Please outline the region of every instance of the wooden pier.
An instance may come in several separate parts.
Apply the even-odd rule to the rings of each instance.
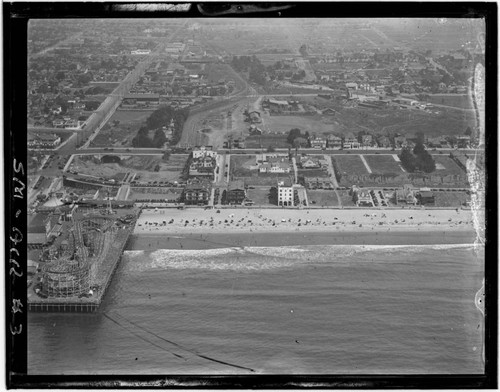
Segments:
[[[93,312],[99,309],[127,244],[129,237],[135,227],[135,223],[120,228],[113,239],[101,263],[98,268],[95,279],[92,283],[92,287],[97,287],[92,295],[88,297],[78,297],[74,296],[66,297],[42,297],[35,292],[33,287],[28,288],[28,310],[35,312],[63,312],[84,313]]]

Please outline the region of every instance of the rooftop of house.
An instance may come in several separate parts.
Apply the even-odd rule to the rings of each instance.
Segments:
[[[243,180],[234,180],[230,182],[228,188],[229,191],[236,190],[243,190],[245,189],[245,185]]]
[[[186,185],[185,189],[186,191],[191,190],[201,190],[208,191],[210,187],[210,185],[208,182],[204,181],[195,181],[197,182],[192,182]]]
[[[432,197],[435,195],[430,191],[420,191],[420,196],[423,197]]]

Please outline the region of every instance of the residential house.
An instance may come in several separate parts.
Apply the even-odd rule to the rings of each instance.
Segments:
[[[431,148],[449,148],[449,146],[448,142],[444,136],[440,136],[440,137],[427,138],[427,146]]]
[[[368,207],[372,207],[374,206],[372,198],[369,192],[367,191],[360,191],[355,194],[355,198],[356,204],[359,207],[367,206]]]
[[[331,178],[325,177],[314,177],[304,176],[304,184],[307,189],[334,189],[333,184],[330,179]]]
[[[226,195],[226,199],[228,204],[242,204],[246,197],[246,191],[244,181],[240,180],[235,180],[230,182],[227,191]]]
[[[426,191],[421,190],[417,195],[417,197],[421,205],[432,204],[436,203],[435,202],[435,197],[433,193],[433,192],[425,190]]]
[[[401,188],[396,190],[394,196],[397,205],[398,204],[409,204],[414,205],[418,202],[417,201],[415,193],[411,184],[406,184]]]
[[[206,181],[190,181],[186,186],[184,190],[183,198],[186,205],[204,205],[208,204],[210,196],[211,191],[210,182]]]
[[[346,134],[344,138],[343,147],[345,149],[356,149],[360,148],[360,144],[358,141],[357,137],[351,132],[350,132]]]
[[[406,146],[407,142],[406,137],[401,135],[394,137],[394,146],[397,148],[401,148]]]
[[[361,145],[364,147],[373,147],[374,143],[373,136],[371,135],[362,135],[361,138]]]
[[[306,156],[302,155],[300,158],[300,160],[299,164],[301,168],[306,169],[316,169],[321,168],[321,165],[318,159],[314,158],[310,156]]]
[[[288,155],[280,154],[256,154],[256,163],[259,169],[259,173],[290,173],[292,169],[289,160]]]
[[[341,149],[342,147],[342,138],[338,136],[334,135],[329,135],[327,138],[327,144],[328,148],[333,149]]]
[[[192,159],[196,159],[207,156],[214,157],[214,159],[217,155],[217,151],[212,150],[212,148],[208,146],[202,146],[198,148],[195,148],[192,152]]]
[[[60,136],[53,134],[40,133],[33,136],[29,134],[28,141],[28,148],[54,148],[60,144],[61,140]]]
[[[377,142],[379,147],[384,148],[389,148],[391,147],[391,143],[389,138],[386,136],[380,135],[382,136],[377,137]]]
[[[259,136],[263,133],[261,129],[252,124],[250,127],[250,135],[253,136]]]
[[[325,138],[319,137],[315,137],[310,139],[310,144],[312,148],[319,149],[326,149],[327,144],[327,140]]]

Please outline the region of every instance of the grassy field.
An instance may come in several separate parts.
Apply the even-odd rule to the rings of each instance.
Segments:
[[[332,155],[332,160],[335,160],[342,174],[359,175],[364,175],[369,174],[359,155],[339,155],[334,157]]]
[[[386,155],[364,155],[364,157],[371,169],[374,174],[379,174],[394,173],[399,174],[403,173],[403,171],[398,163],[394,159],[392,156]]]
[[[308,199],[311,206],[339,206],[339,202],[337,197],[334,191],[330,190],[307,190]]]
[[[447,156],[443,155],[432,155],[436,163],[436,169],[435,174],[446,175],[450,174],[455,175],[464,175],[466,174],[452,159]]]
[[[330,176],[326,170],[316,169],[298,169],[298,176],[312,177],[316,177],[325,178]]]
[[[138,130],[144,123],[146,119],[150,116],[153,111],[125,111],[117,110],[106,124],[96,136],[90,146],[104,147],[119,146],[131,146],[131,141],[136,135]],[[117,126],[112,125],[114,121],[119,121]]]
[[[247,192],[247,197],[253,201],[254,205],[263,206],[267,206],[272,205],[269,201],[269,196],[270,188],[258,188],[254,189],[248,189]]]
[[[251,177],[258,172],[255,170],[251,170],[248,168],[252,165],[255,165],[256,160],[255,159],[255,155],[236,155],[232,154],[230,162],[230,174],[236,177]]]
[[[332,119],[332,125],[329,129],[343,133],[348,132],[368,131],[377,134],[384,134],[387,132],[398,132],[408,136],[413,136],[418,132],[422,132],[427,136],[431,137],[445,135],[458,135],[463,134],[468,125],[473,127],[475,123],[475,116],[473,111],[462,111],[454,109],[438,108],[435,110],[440,114],[429,113],[417,110],[399,109],[393,107],[389,107],[385,109],[372,109],[359,107],[347,108],[340,108],[333,100],[329,106],[325,101],[324,106],[331,107],[337,111],[336,115]]]
[[[468,201],[470,201],[470,196],[463,192],[456,192],[448,191],[450,192],[443,191],[445,192],[434,192],[435,198],[435,206],[440,207],[457,207],[457,208],[461,206]]]
[[[289,173],[289,174],[284,173],[284,174],[277,173],[269,174],[258,174],[256,173],[252,176],[247,176],[243,177],[243,176],[239,177],[235,176],[232,178],[235,180],[237,179],[244,180],[245,184],[251,186],[276,186],[278,181],[281,181],[288,178],[293,181],[293,174]]]
[[[286,148],[290,147],[286,140],[286,135],[281,135],[268,134],[260,136],[250,136],[245,139],[246,147],[249,148],[254,148],[258,149],[262,147],[265,151],[269,146],[276,148]]]
[[[429,97],[425,100],[429,103],[454,107],[461,108],[469,109],[473,108],[472,102],[471,98],[467,95],[460,95],[458,94],[454,95],[442,94],[444,95],[437,94],[429,95]]]
[[[307,131],[311,134],[315,134],[319,135],[324,133],[333,132],[332,121],[327,118],[329,117],[313,116],[295,116],[297,115],[289,116],[272,116],[265,114],[263,116],[264,128],[272,132],[285,132],[285,138],[291,129],[298,128],[303,132]]]
[[[354,206],[357,205],[353,202],[351,194],[350,196],[348,190],[340,190],[338,191],[337,191],[339,195],[341,200],[342,206]]]

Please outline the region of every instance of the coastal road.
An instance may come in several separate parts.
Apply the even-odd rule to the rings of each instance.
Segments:
[[[161,155],[166,151],[162,149],[152,148],[101,148],[94,147],[83,150],[70,152],[75,154],[86,155],[95,154],[118,155]],[[360,154],[367,155],[390,155],[399,154],[401,150],[384,149],[356,150],[328,150],[306,149],[299,149],[298,152],[310,155],[356,155]],[[216,149],[219,154],[227,153],[232,155],[245,154],[257,154],[261,153],[260,149],[256,148],[250,149]],[[431,155],[445,155],[455,151],[472,154],[477,152],[477,149],[447,149],[442,149],[430,150]],[[68,155],[69,152],[57,150],[44,150],[47,154],[62,155]],[[288,148],[277,148],[275,152],[288,153]],[[187,153],[181,153],[182,156]]]

